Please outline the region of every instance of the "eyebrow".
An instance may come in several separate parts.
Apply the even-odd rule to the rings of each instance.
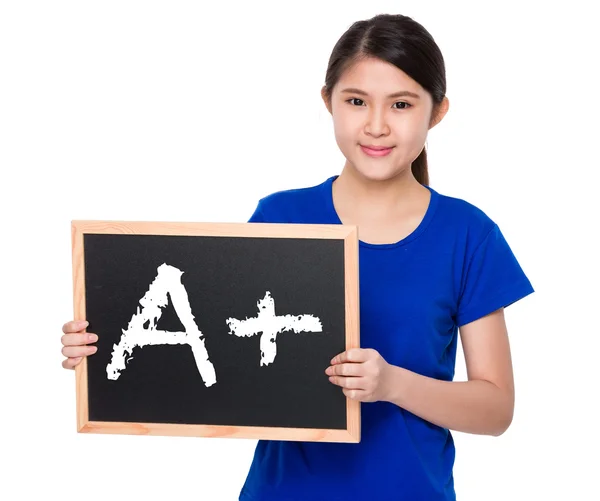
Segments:
[[[409,91],[401,91],[394,93],[387,96],[389,98],[394,98],[398,97],[409,96],[418,99],[421,97],[416,94]],[[368,96],[368,93],[359,89],[353,88],[346,88],[340,92],[359,94],[358,95]]]

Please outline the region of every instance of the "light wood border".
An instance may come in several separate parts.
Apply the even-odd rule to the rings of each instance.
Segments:
[[[116,221],[95,221],[75,220],[71,222],[72,236],[73,295],[74,319],[86,320],[83,234],[187,235],[210,236],[282,238],[316,238],[344,240],[345,282],[346,350],[360,346],[359,327],[358,239],[356,226],[345,225],[256,223],[215,223]],[[347,426],[346,430],[269,427],[229,426],[181,424],[112,422],[93,422],[88,419],[87,360],[85,357],[75,370],[76,381],[77,432],[143,435],[221,437],[278,440],[322,441],[360,443],[361,432],[360,423],[360,402],[347,398]]]

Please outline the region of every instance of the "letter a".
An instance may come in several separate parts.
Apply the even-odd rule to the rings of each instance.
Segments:
[[[216,383],[216,376],[214,367],[210,360],[205,346],[204,337],[197,325],[192,314],[187,293],[181,281],[182,271],[164,263],[157,268],[158,274],[143,297],[139,302],[142,308],[138,307],[136,312],[132,317],[126,330],[122,330],[122,335],[118,345],[113,345],[112,358],[106,369],[108,379],[117,380],[126,365],[126,355],[130,358],[134,348],[148,345],[179,344],[187,344],[191,348],[201,377],[207,387],[211,386]],[[171,297],[173,306],[181,322],[185,328],[185,332],[172,332],[156,330],[157,323],[162,314],[162,307],[166,306],[168,301],[167,292]],[[143,327],[146,323],[150,324],[147,328]]]

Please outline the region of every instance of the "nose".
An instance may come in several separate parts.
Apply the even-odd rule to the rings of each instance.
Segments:
[[[364,128],[366,134],[375,137],[380,137],[384,135],[389,135],[390,131],[389,125],[388,125],[385,113],[384,111],[372,108],[368,116],[368,118]]]

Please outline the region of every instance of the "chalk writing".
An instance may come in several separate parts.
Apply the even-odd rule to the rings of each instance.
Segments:
[[[157,268],[157,275],[148,290],[140,300],[140,304],[129,322],[127,329],[122,329],[122,335],[118,344],[114,344],[110,362],[106,368],[108,379],[117,380],[132,356],[134,349],[150,345],[189,345],[192,350],[196,364],[205,386],[210,387],[217,382],[215,369],[209,358],[203,335],[199,329],[192,313],[187,292],[181,281],[182,271],[164,263]],[[274,363],[277,351],[276,341],[277,335],[285,331],[302,332],[322,332],[322,325],[319,318],[309,314],[276,316],[274,300],[268,290],[263,299],[258,301],[258,316],[241,320],[229,317],[226,321],[231,334],[240,337],[247,337],[260,334],[260,365],[264,366]],[[170,296],[176,313],[186,330],[182,332],[156,330],[157,323]]]
[[[316,317],[306,314],[297,316],[293,315],[288,315],[276,316],[274,301],[267,290],[265,297],[257,302],[259,312],[257,317],[241,320],[231,318],[227,319],[227,323],[230,329],[230,333],[240,337],[252,336],[261,333],[260,344],[261,355],[260,360],[260,366],[270,365],[275,359],[276,355],[276,335],[284,331],[305,332],[322,332],[322,326],[320,320]]]
[[[170,265],[163,264],[157,268],[158,274],[143,297],[139,302],[141,306],[132,317],[126,330],[122,330],[122,335],[118,345],[114,345],[111,360],[106,369],[108,379],[116,380],[126,365],[126,355],[130,357],[134,348],[149,345],[180,344],[187,344],[191,348],[200,374],[206,386],[209,387],[216,383],[216,375],[214,367],[210,360],[205,346],[204,337],[197,325],[192,314],[188,296],[185,288],[181,282],[182,271]],[[173,306],[181,322],[185,328],[185,332],[172,332],[157,330],[156,325],[162,314],[162,307],[167,305],[168,298],[167,293],[171,296]]]

